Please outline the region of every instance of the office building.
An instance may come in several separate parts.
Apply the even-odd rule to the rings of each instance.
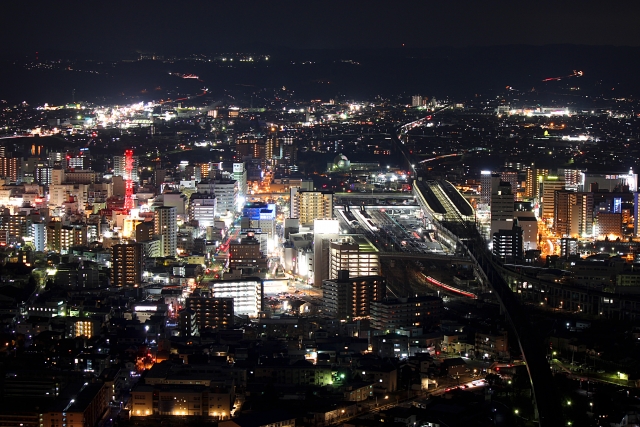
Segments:
[[[493,188],[492,190],[490,206],[491,218],[491,224],[490,231],[491,235],[501,230],[509,230],[513,227],[514,213],[514,196],[511,191],[511,184],[500,181],[499,178],[492,181]]]
[[[261,280],[256,278],[249,278],[240,280],[226,280],[211,282],[211,290],[215,299],[233,298],[233,310],[236,315],[253,317],[257,317],[262,308],[263,292],[263,285]]]
[[[190,196],[189,203],[189,209],[188,207],[190,221],[197,221],[200,228],[205,228],[209,226],[213,226],[215,221],[217,204],[215,195],[206,193],[194,193]]]
[[[240,211],[241,206],[238,205],[239,189],[238,181],[234,180],[214,180],[202,181],[196,184],[197,192],[202,193],[214,194],[216,198],[216,210],[218,216],[223,216],[229,213],[233,214]]]
[[[143,262],[143,249],[141,244],[135,243],[130,244],[120,244],[114,245],[111,249],[112,258],[111,279],[111,286],[120,287],[138,287],[142,284]]]

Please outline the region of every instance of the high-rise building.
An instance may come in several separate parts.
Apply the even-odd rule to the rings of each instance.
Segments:
[[[579,255],[578,244],[578,238],[570,238],[566,237],[561,239],[561,257],[566,259],[570,256],[575,256]]]
[[[185,299],[185,307],[195,313],[195,317],[198,328],[201,332],[209,330],[228,329],[233,328],[234,322],[234,303],[233,298],[194,297]]]
[[[378,275],[380,272],[379,254],[375,246],[363,235],[346,235],[341,240],[330,243],[329,280],[337,279],[339,271],[349,271],[349,276],[360,277]]]
[[[233,174],[233,178],[238,184],[238,197],[244,198],[247,193],[247,171],[243,162],[237,162],[233,164],[232,168]]]
[[[214,224],[216,213],[216,198],[214,194],[197,193],[193,193],[190,198],[189,203],[189,219],[192,221],[198,221],[199,228],[205,228]]]
[[[325,313],[339,319],[351,319],[359,317],[368,317],[370,314],[370,306],[373,301],[382,301],[386,296],[386,283],[383,277],[379,276],[373,276],[357,277],[349,278],[349,271],[339,271],[337,279],[323,281],[322,289],[323,291],[323,296],[322,300]]]
[[[21,158],[17,156],[11,154],[7,154],[6,158],[4,155],[0,157],[0,178],[8,178],[14,182],[18,181],[18,178],[20,174]]]
[[[556,176],[545,176],[540,183],[541,188],[540,189],[542,209],[542,218],[547,221],[550,228],[553,226],[554,215],[555,211],[555,192],[566,189],[564,179]]]
[[[202,193],[214,194],[216,198],[216,208],[217,214],[221,216],[225,215],[229,212],[234,213],[238,212],[241,208],[238,203],[239,191],[239,185],[237,180],[209,180],[207,181],[202,181],[196,184],[197,192]]]
[[[493,242],[492,249],[493,255],[500,259],[502,262],[509,263],[513,263],[523,259],[523,252],[522,229],[519,227],[514,225],[511,230],[500,230],[493,234]]]
[[[566,190],[559,190],[554,192],[554,213],[553,224],[556,234],[568,237],[577,236],[582,237],[591,236],[593,232],[593,218],[594,202],[593,193],[587,192],[578,192]]]
[[[52,221],[47,225],[46,232],[46,240],[49,250],[63,254],[68,253],[70,247],[75,246],[84,246],[87,242],[87,227],[83,225],[79,225],[63,226],[61,222],[57,221]]]
[[[520,211],[515,213],[515,224],[522,229],[523,247],[524,251],[535,250],[538,248],[538,222],[533,212],[529,211],[524,212]]]
[[[179,330],[182,337],[188,338],[198,336],[200,335],[200,331],[199,331],[196,312],[188,308],[184,308],[178,312],[179,320]]]
[[[111,249],[112,260],[111,277],[111,286],[120,287],[138,287],[142,284],[143,262],[143,249],[141,244],[134,243],[132,244],[120,244],[114,245]]]
[[[599,212],[597,215],[597,224],[598,230],[597,237],[600,239],[604,239],[606,237],[612,240],[622,237],[622,214],[616,213]]]
[[[45,249],[46,240],[45,223],[32,223],[30,229],[30,236],[36,252],[43,252]]]
[[[501,181],[509,183],[511,187],[511,192],[514,196],[515,199],[517,199],[519,181],[518,180],[518,172],[513,170],[504,171],[500,172],[500,179]]]
[[[233,298],[233,309],[236,315],[253,317],[257,317],[262,308],[263,292],[263,285],[261,280],[256,278],[249,278],[240,280],[226,280],[211,282],[211,287],[214,298]]]
[[[540,197],[540,189],[539,184],[545,177],[549,175],[549,171],[546,169],[540,169],[535,167],[537,166],[533,165],[531,167],[527,168],[526,173],[527,171],[525,194],[526,198],[530,200]]]
[[[493,186],[490,205],[491,217],[491,227],[490,229],[491,235],[501,230],[509,230],[513,227],[514,211],[514,196],[511,191],[511,186],[509,183],[503,182],[499,178],[492,182]]]
[[[261,251],[260,241],[256,239],[253,233],[248,233],[247,237],[243,238],[239,241],[232,241],[229,245],[229,264],[231,268],[244,267],[256,267],[261,266],[264,262]]]
[[[177,213],[175,207],[162,206],[155,209],[154,226],[154,231],[155,235],[160,236],[162,241],[162,257],[175,257],[177,249]]]
[[[114,169],[113,176],[121,176],[127,179],[128,175],[126,168],[126,156],[122,155],[118,155],[113,157],[114,163]],[[140,182],[139,181],[138,169],[139,167],[139,156],[132,156],[133,163],[131,173],[131,180],[136,183]]]
[[[278,169],[279,169],[287,173],[295,172],[298,170],[297,163],[297,156],[298,148],[296,139],[292,137],[284,137],[281,141],[281,158],[278,162]]]
[[[291,193],[290,206],[291,218],[299,218],[301,226],[312,226],[315,219],[331,219],[333,216],[333,192],[321,191],[301,191],[295,187],[290,190]]]
[[[313,285],[318,288],[322,287],[322,282],[329,278],[330,252],[330,245],[332,241],[337,241],[340,237],[340,228],[338,220],[328,219],[316,219],[314,222],[313,233],[314,231],[313,244]],[[357,275],[354,271],[349,273]]]
[[[136,225],[135,230],[135,239],[138,243],[151,241],[154,237],[155,227],[153,222],[149,221],[145,221],[140,223]]]
[[[423,105],[423,97],[419,95],[413,95],[412,98],[412,107],[419,107]]]
[[[491,171],[485,170],[481,171],[480,184],[481,182],[480,196],[479,200],[480,204],[487,206],[491,204],[492,181],[493,175]]]

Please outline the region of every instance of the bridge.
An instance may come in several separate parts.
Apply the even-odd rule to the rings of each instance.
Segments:
[[[396,259],[419,260],[424,260],[445,261],[457,265],[468,264],[466,265],[474,264],[474,261],[470,258],[455,256],[433,253],[425,253],[393,252],[381,252],[379,254],[379,259]]]

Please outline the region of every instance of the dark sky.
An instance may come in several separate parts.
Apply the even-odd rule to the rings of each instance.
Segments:
[[[338,1],[295,0],[212,0],[206,1],[184,0],[118,0],[52,1],[3,1],[0,11],[4,19],[0,29],[4,50],[25,52],[55,50],[101,53],[114,53],[138,51],[175,53],[182,52],[213,52],[255,45],[300,48],[355,48],[400,47],[403,43],[408,47],[531,44],[535,45],[556,44],[617,45],[640,46],[640,0],[597,1],[529,0],[440,0]]]

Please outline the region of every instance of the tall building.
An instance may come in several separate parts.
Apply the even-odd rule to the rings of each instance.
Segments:
[[[198,221],[199,228],[205,228],[214,224],[216,213],[216,198],[214,194],[194,193],[190,196],[189,205],[189,217],[190,221]]]
[[[160,236],[162,243],[162,257],[175,257],[177,249],[177,212],[176,207],[163,206],[155,208],[154,227],[154,231],[155,235]]]
[[[538,240],[539,236],[538,231],[538,222],[533,212],[527,211],[529,212],[515,212],[515,224],[522,229],[522,233],[523,247],[524,251],[533,250],[537,250],[538,246]]]
[[[561,239],[561,257],[565,259],[571,256],[575,256],[579,255],[578,238],[565,238],[567,237]]]
[[[233,309],[236,315],[253,317],[257,317],[262,308],[263,292],[263,284],[261,280],[256,278],[249,278],[240,280],[224,280],[211,282],[211,288],[213,293],[213,297],[218,299],[227,298],[233,299]]]
[[[600,239],[604,239],[606,237],[612,240],[622,237],[622,214],[618,213],[613,213],[599,212],[597,215],[597,222],[598,230],[597,237]]]
[[[329,279],[330,251],[330,245],[332,241],[336,241],[341,237],[339,233],[340,229],[338,220],[328,219],[317,219],[314,221],[313,234],[313,286],[320,288],[324,280]],[[357,275],[354,271],[349,274]]]
[[[330,242],[329,280],[337,279],[340,271],[348,271],[349,276],[360,277],[378,275],[380,272],[379,254],[375,246],[363,235],[346,235],[339,241]]]
[[[492,181],[492,190],[490,206],[491,216],[491,226],[490,231],[491,235],[501,230],[509,230],[513,227],[514,211],[514,196],[511,191],[511,185],[508,183],[500,181],[499,179]]]
[[[1,154],[0,159],[0,178],[9,178],[13,182],[17,181],[20,174],[21,158],[15,155],[7,153]]]
[[[233,178],[238,184],[238,196],[242,198],[246,197],[247,191],[247,171],[243,162],[237,162],[233,164],[232,168],[233,174]]]
[[[480,179],[481,185],[480,194],[480,198],[479,200],[480,204],[487,206],[490,205],[491,201],[492,183],[494,175],[491,171],[485,170],[481,171],[481,175]]]
[[[500,259],[502,262],[509,263],[513,263],[523,259],[523,252],[522,229],[519,227],[514,225],[511,230],[500,230],[493,234],[493,242],[492,249],[493,255]]]
[[[417,297],[392,299],[386,299],[379,301],[373,301],[371,304],[371,327],[375,329],[386,331],[392,333],[397,329],[401,328],[416,327],[429,327],[439,323],[443,315],[444,311],[443,302],[441,298],[434,296],[421,296]]]
[[[114,156],[114,169],[113,176],[121,176],[126,179],[128,176],[126,169],[126,156],[122,155]],[[131,180],[136,183],[140,182],[139,181],[138,169],[139,167],[139,156],[133,156],[133,167],[131,173]]]
[[[43,252],[45,249],[46,240],[45,223],[32,223],[30,229],[30,236],[32,239],[33,244],[36,252]]]
[[[202,181],[196,184],[197,192],[200,193],[205,193],[214,194],[216,198],[216,207],[217,215],[221,216],[227,214],[228,212],[235,213],[239,211],[240,207],[238,203],[239,193],[239,188],[238,181],[232,180],[209,180],[207,181]]]
[[[418,95],[413,95],[412,98],[412,107],[419,107],[423,105],[424,101],[422,96]]]
[[[526,170],[527,171],[525,194],[526,198],[530,200],[540,197],[539,188],[539,184],[545,177],[549,175],[549,171],[546,169],[540,169],[535,167],[537,166],[533,165]]]
[[[547,221],[551,229],[553,225],[555,210],[555,192],[566,189],[564,179],[556,176],[545,176],[540,183],[541,189],[540,189],[542,209],[542,219]]]
[[[321,191],[301,191],[295,187],[290,190],[291,193],[290,206],[291,218],[299,218],[301,226],[312,226],[315,219],[331,219],[333,216],[333,192]]]
[[[234,327],[234,303],[233,298],[194,297],[185,299],[185,307],[195,313],[195,318],[198,329],[201,332],[209,330],[229,329]]]
[[[141,244],[134,243],[132,244],[120,244],[114,245],[111,249],[112,262],[111,275],[111,286],[120,287],[138,287],[142,284],[143,262],[143,249]]]
[[[594,200],[593,193],[587,192],[578,192],[566,190],[560,190],[554,192],[554,213],[553,224],[556,234],[568,237],[573,236],[582,237],[591,236],[593,232],[593,222]]]
[[[242,267],[258,267],[265,263],[262,256],[260,242],[254,237],[253,233],[248,233],[248,237],[240,239],[240,242],[234,241],[230,242],[229,249],[229,265],[231,268]]]
[[[357,277],[349,278],[349,271],[339,271],[337,279],[323,281],[322,289],[323,291],[323,296],[322,300],[325,313],[342,320],[369,316],[371,303],[374,301],[382,301],[386,296],[386,283],[383,277],[379,276],[373,276]]]
[[[281,149],[281,157],[278,163],[278,169],[286,173],[296,172],[298,171],[297,162],[297,155],[298,151],[297,140],[292,137],[285,137],[280,141]]]
[[[518,171],[509,170],[500,172],[500,179],[501,181],[509,183],[511,187],[511,192],[514,196],[515,199],[517,199],[518,188],[519,184],[518,177]]]
[[[145,221],[140,223],[136,225],[135,230],[135,239],[138,243],[151,241],[154,237],[155,226],[153,222],[149,221]]]
[[[46,228],[46,240],[49,250],[63,254],[67,254],[69,250],[72,246],[83,246],[87,244],[87,227],[83,225],[79,225],[63,226],[61,222],[57,221],[51,221]]]

